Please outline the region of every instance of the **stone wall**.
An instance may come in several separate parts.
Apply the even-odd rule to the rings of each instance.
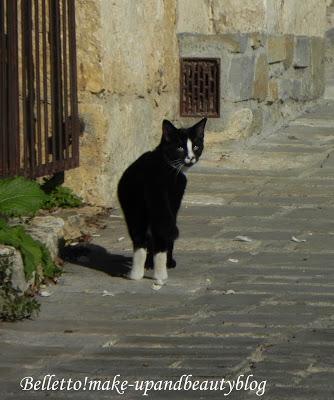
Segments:
[[[252,135],[267,131],[292,117],[302,110],[307,103],[320,97],[324,90],[324,38],[315,37],[284,35],[267,35],[262,33],[236,34],[215,35],[179,34],[180,57],[210,57],[221,58],[221,118],[210,119],[208,126],[208,139],[221,140],[246,138]],[[187,118],[180,121],[186,123]]]
[[[325,22],[326,6],[330,0],[227,0],[178,0],[177,25],[177,32],[182,34],[186,32],[212,34],[239,32],[252,32],[256,31],[273,33],[278,34],[288,34],[312,36],[323,36],[325,30],[326,20]]]
[[[77,18],[79,93],[79,111],[86,124],[86,130],[81,140],[81,167],[66,174],[66,184],[72,188],[87,201],[99,205],[110,206],[115,204],[116,185],[121,174],[128,165],[143,152],[156,146],[161,136],[161,121],[165,118],[174,119],[178,106],[178,83],[179,75],[177,38],[175,33],[176,5],[175,1],[145,0],[138,2],[131,0],[77,0]]]
[[[271,33],[282,34],[288,34],[312,36],[318,36],[323,37],[326,27],[326,7],[329,0],[305,0],[301,1],[291,0],[266,0],[266,9],[267,31]]]
[[[326,21],[325,15],[327,0],[303,0],[297,8],[295,0],[151,0],[77,0],[78,75],[79,93],[79,110],[86,127],[80,143],[81,167],[66,173],[66,185],[71,187],[88,202],[105,206],[115,206],[117,180],[126,167],[145,150],[153,148],[160,139],[162,118],[169,118],[177,124],[189,125],[193,120],[179,117],[179,56],[221,57],[221,118],[208,120],[208,139],[239,138],[259,133],[280,123],[303,109],[308,103],[323,93],[323,37]]]

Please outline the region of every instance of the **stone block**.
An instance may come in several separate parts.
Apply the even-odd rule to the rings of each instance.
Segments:
[[[319,37],[311,37],[311,69],[312,89],[312,93],[315,99],[323,95],[325,87],[324,64],[325,49],[324,44],[324,39]]]
[[[83,61],[79,63],[78,86],[79,91],[87,91],[96,94],[101,92],[104,88],[104,84],[102,66],[97,63],[90,62],[88,59]]]
[[[264,46],[266,42],[266,39],[264,35],[258,32],[254,32],[250,34],[250,46],[255,50],[259,48]]]
[[[241,101],[251,99],[253,95],[253,84],[255,64],[255,56],[248,56],[237,56],[232,58],[230,66],[228,83],[227,96],[229,100],[236,101]]]
[[[229,118],[228,124],[226,129],[224,132],[224,137],[235,140],[236,139],[244,139],[251,135],[250,129],[253,121],[253,113],[251,109],[247,108],[243,108],[234,112]]]
[[[286,41],[285,36],[270,36],[268,39],[267,45],[268,57],[268,61],[271,65],[271,63],[275,63],[283,61],[286,59]]]
[[[230,32],[244,32],[265,31],[266,27],[266,6],[264,0],[207,0],[207,7],[210,8],[212,12],[211,17],[213,25],[213,31],[217,33]],[[194,3],[198,3],[198,0],[191,2],[191,7],[195,7]],[[202,19],[206,18],[205,13]],[[178,2],[182,1],[184,0],[180,0]]]
[[[280,62],[278,63],[269,64],[269,75],[270,79],[274,78],[275,79],[279,79],[283,77],[287,77],[287,75],[285,73],[284,63]]]
[[[286,53],[286,57],[284,61],[284,65],[285,69],[287,69],[291,66],[293,62],[294,48],[294,36],[292,35],[286,35],[285,41]]]
[[[270,103],[272,103],[278,100],[279,96],[278,84],[277,80],[270,80],[268,83],[268,92],[267,101]]]
[[[264,122],[264,114],[263,109],[259,107],[260,108],[257,108],[252,110],[253,114],[253,118],[252,123],[250,129],[250,133],[251,135],[258,134],[263,130]]]
[[[199,0],[195,1],[189,0],[176,1],[177,7],[177,19],[176,28],[178,33],[188,32],[205,33],[203,34],[211,33],[210,9],[206,0]]]
[[[304,92],[304,88],[301,80],[297,80],[293,79],[294,80],[290,80],[291,85],[290,88],[290,97],[294,100],[298,101],[299,100],[304,100],[305,93]]]
[[[62,209],[57,212],[57,216],[64,221],[63,235],[64,241],[73,240],[77,240],[83,233],[90,232],[95,232],[89,226],[89,221],[95,216],[102,212],[103,212],[103,208],[95,206],[84,206],[79,208],[73,209]]]
[[[303,79],[284,79],[280,81],[279,86],[279,98],[284,101],[288,99],[288,98],[292,99],[296,101],[303,101],[311,99],[310,87],[310,83],[306,77]]]
[[[33,281],[33,277],[30,281],[26,281],[25,277],[23,261],[20,252],[13,247],[0,245],[0,274],[2,278],[4,283],[16,290],[18,290],[23,293],[28,289],[30,285]]]
[[[256,63],[255,72],[255,77],[253,89],[253,97],[260,101],[264,101],[267,96],[268,90],[269,70],[267,57],[265,54],[261,54],[257,59]]]
[[[291,80],[289,79],[282,79],[278,81],[278,98],[284,101],[290,98],[291,96]]]
[[[200,56],[212,56],[217,57],[225,50],[231,53],[244,53],[247,49],[249,37],[247,34],[234,33],[228,34],[209,35],[201,34],[182,33],[178,34],[180,53],[181,56],[189,56],[193,57]]]
[[[78,84],[79,96],[81,91],[87,91],[93,93],[100,93],[104,88],[104,79],[103,66],[101,62],[103,51],[103,46],[100,39],[101,17],[98,3],[90,0],[86,1],[79,0],[77,10],[77,21],[79,22],[77,25],[77,40]]]
[[[35,240],[38,240],[46,246],[50,252],[53,259],[58,255],[58,250],[59,240],[63,237],[63,233],[64,223],[63,219],[51,216],[35,216],[32,220],[26,230]]]
[[[224,51],[225,47],[224,42],[222,39],[222,35],[213,35],[195,34],[183,33],[178,35],[179,49],[181,57],[220,57]]]
[[[293,66],[296,68],[305,68],[310,66],[311,58],[311,51],[310,38],[305,36],[300,36],[296,38],[295,45],[293,62]]]
[[[243,53],[246,51],[248,43],[248,37],[247,35],[243,35],[239,33],[235,33],[233,34],[225,34],[219,35],[223,44],[226,49],[232,53]]]

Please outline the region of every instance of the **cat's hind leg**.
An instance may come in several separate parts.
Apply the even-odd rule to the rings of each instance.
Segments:
[[[154,267],[154,248],[153,241],[151,237],[149,237],[148,242],[147,249],[147,253],[145,265],[145,269],[153,269]],[[167,267],[168,269],[177,267],[176,266],[176,262],[173,257],[173,241],[168,248],[167,253]]]
[[[134,249],[133,257],[133,261],[131,270],[128,276],[129,279],[135,280],[139,280],[143,278],[144,276],[144,272],[146,256],[147,252],[146,248],[142,247],[141,247]]]
[[[147,256],[147,222],[144,214],[143,213],[140,215],[137,214],[135,219],[132,215],[131,222],[128,224],[129,228],[129,233],[133,243],[133,247],[134,251],[133,256],[133,261],[131,270],[128,276],[129,279],[138,280],[142,279],[144,277],[146,256]]]

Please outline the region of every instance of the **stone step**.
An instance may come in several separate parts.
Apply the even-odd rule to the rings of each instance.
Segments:
[[[295,120],[290,122],[290,126],[306,126],[320,128],[334,128],[334,114],[333,117],[321,118],[306,118],[303,116],[300,117]]]

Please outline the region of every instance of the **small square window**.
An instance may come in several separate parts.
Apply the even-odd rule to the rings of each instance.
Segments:
[[[186,117],[198,117],[202,116],[213,117],[220,117],[220,59],[212,58],[181,58],[180,85],[180,115]]]

